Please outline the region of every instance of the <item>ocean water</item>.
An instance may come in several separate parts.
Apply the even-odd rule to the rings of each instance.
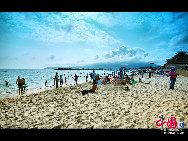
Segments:
[[[86,76],[88,72],[88,81],[91,80],[89,73],[93,71],[91,70],[63,70],[45,69],[0,69],[0,97],[4,97],[2,96],[6,93],[8,95],[13,92],[16,93],[18,92],[18,87],[16,83],[18,76],[20,76],[20,78],[25,78],[25,82],[28,86],[27,89],[30,89],[39,87],[43,87],[45,86],[45,82],[47,79],[47,86],[51,86],[54,85],[54,78],[57,71],[58,73],[59,77],[61,75],[63,76],[64,86],[65,84],[65,77],[66,75],[67,80],[67,84],[74,83],[75,85],[75,82],[73,78],[76,73],[79,76],[78,81],[78,83],[81,83],[86,82]],[[113,71],[105,70],[95,70],[96,73],[100,75],[104,74],[112,74]],[[7,86],[5,85],[5,81],[7,81],[9,82],[9,86]]]

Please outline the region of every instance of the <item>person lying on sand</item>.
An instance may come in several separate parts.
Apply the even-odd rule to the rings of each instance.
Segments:
[[[144,84],[150,84],[151,81],[147,82],[144,83],[143,81]]]
[[[123,90],[128,91],[130,90],[128,86],[127,86],[123,88]]]

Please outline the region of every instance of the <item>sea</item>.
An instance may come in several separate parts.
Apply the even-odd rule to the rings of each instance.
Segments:
[[[30,93],[37,92],[39,91],[37,90],[45,90],[48,88],[54,88],[54,78],[57,71],[59,76],[62,75],[63,77],[63,82],[64,80],[63,86],[70,85],[74,85],[75,83],[74,79],[72,78],[76,73],[79,77],[78,78],[78,83],[82,83],[86,82],[86,76],[88,73],[88,81],[91,80],[89,73],[93,72],[91,71],[93,70],[63,70],[45,69],[0,69],[0,98],[12,96],[17,96],[18,94],[18,87],[16,83],[18,76],[20,76],[20,78],[24,78],[27,85],[27,86],[26,90],[30,90]],[[95,70],[96,74],[103,75],[104,75],[105,72],[105,75],[112,74],[113,70]],[[5,81],[7,81],[9,82],[9,86],[7,86],[5,85]],[[67,78],[67,82],[65,85],[65,76]],[[47,79],[47,86],[45,86],[45,83]]]

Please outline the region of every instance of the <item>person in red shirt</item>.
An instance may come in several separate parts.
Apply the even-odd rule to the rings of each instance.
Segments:
[[[170,79],[170,89],[174,90],[172,89],[174,89],[174,85],[176,80],[177,75],[175,71],[175,67],[174,69],[173,67],[169,73]]]

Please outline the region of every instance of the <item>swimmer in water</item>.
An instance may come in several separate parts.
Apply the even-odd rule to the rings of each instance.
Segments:
[[[8,81],[5,81],[6,86],[10,85],[9,84]]]

